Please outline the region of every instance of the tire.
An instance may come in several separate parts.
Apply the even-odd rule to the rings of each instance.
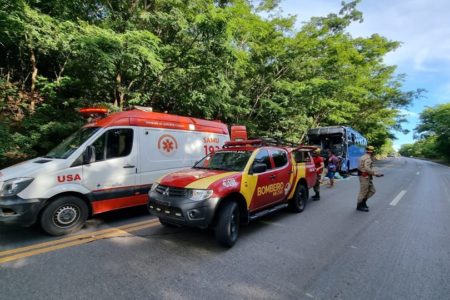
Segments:
[[[44,209],[40,217],[40,223],[43,230],[49,234],[55,236],[60,236],[75,232],[81,229],[88,217],[88,213],[89,213],[87,204],[80,198],[73,196],[65,196],[56,199],[47,205]]]
[[[308,198],[308,191],[304,184],[298,184],[294,197],[292,199],[289,204],[292,211],[296,213],[300,213],[301,212],[305,209]]]
[[[238,238],[240,219],[239,205],[235,202],[226,202],[221,208],[218,213],[218,217],[216,229],[215,228],[216,239],[219,244],[224,247],[231,248],[236,242]]]
[[[172,228],[178,227],[177,226],[169,222],[168,222],[161,218],[159,218],[159,222],[165,227]]]

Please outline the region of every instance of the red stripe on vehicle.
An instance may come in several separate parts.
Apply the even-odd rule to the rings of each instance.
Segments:
[[[97,214],[113,210],[147,204],[148,198],[148,194],[141,194],[141,195],[112,199],[97,201],[92,202],[93,214]]]

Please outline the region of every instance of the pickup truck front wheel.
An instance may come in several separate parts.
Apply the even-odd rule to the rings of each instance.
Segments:
[[[74,196],[64,196],[53,201],[45,207],[40,217],[40,224],[44,231],[53,236],[58,236],[68,234],[77,231],[82,228],[88,216],[88,208],[85,202],[79,198]]]
[[[308,197],[308,191],[304,184],[298,184],[294,197],[292,199],[289,204],[292,211],[296,213],[298,213],[302,212],[305,208]]]
[[[240,220],[239,209],[237,202],[228,202],[223,205],[218,213],[218,217],[217,224],[215,232],[217,242],[221,245],[225,247],[230,248],[236,243],[238,237]]]

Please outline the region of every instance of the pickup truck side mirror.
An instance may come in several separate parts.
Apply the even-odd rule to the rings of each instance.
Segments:
[[[83,154],[83,164],[89,164],[93,162],[95,162],[95,147],[91,145],[87,147]]]
[[[267,169],[267,165],[262,163],[256,163],[252,166],[251,173],[252,174],[256,174],[265,172]]]

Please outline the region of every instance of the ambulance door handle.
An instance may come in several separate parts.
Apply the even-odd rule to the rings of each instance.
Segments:
[[[133,165],[126,164],[128,165],[123,166],[123,168],[135,168],[135,166]]]

